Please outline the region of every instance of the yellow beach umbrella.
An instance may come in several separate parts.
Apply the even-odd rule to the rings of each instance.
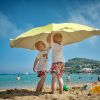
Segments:
[[[34,28],[28,31],[23,33],[14,39],[10,39],[10,45],[13,49],[13,47],[21,48],[25,48],[33,50],[35,49],[35,44],[37,41],[41,41],[41,40],[48,45],[46,41],[47,36],[52,32],[53,33],[60,32],[63,36],[63,44],[66,45],[77,42],[81,41],[92,36],[96,35],[100,35],[100,30],[98,29],[97,29],[83,25],[72,23],[63,23],[59,24],[50,24],[45,26]]]

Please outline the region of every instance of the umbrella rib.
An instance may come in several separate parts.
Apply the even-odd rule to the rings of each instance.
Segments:
[[[21,42],[25,39],[21,39],[16,43],[15,44],[15,48],[17,44],[21,44],[19,43]]]
[[[32,50],[33,50],[34,44],[34,42],[31,49]]]
[[[68,35],[78,42],[78,40],[73,36],[69,33]]]

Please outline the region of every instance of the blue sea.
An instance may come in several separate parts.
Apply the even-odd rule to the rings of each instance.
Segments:
[[[39,79],[36,74],[27,74],[29,75],[25,74],[0,74],[0,87],[1,89],[8,88],[27,88],[25,87],[30,88],[34,88],[38,82],[39,80]],[[97,81],[98,75],[96,74],[70,74],[71,80],[71,82],[76,84],[80,82],[79,77],[82,77],[81,80],[82,83],[85,83]],[[47,73],[45,84],[46,86],[50,86],[51,82],[51,74]],[[66,75],[65,76],[64,74],[63,79],[66,84]],[[20,80],[16,80],[17,75],[21,76],[20,77]],[[92,76],[92,80],[91,78]]]

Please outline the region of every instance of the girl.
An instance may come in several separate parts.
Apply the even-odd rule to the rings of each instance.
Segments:
[[[62,33],[55,33],[53,36],[53,33],[51,38],[51,34],[48,36],[47,41],[50,45],[51,43],[52,51],[52,65],[51,69],[52,77],[52,83],[51,87],[52,89],[52,93],[54,93],[56,85],[56,77],[58,79],[59,87],[59,93],[61,94],[63,91],[63,81],[62,76],[64,72],[64,62],[63,51],[63,47],[62,43],[63,37],[61,34]]]
[[[46,76],[46,72],[48,68],[47,69],[48,63],[47,65],[48,55],[48,50],[46,50],[46,46],[42,41],[38,41],[35,45],[36,49],[40,52],[39,53],[36,58],[34,64],[33,70],[36,72],[37,72],[37,76],[41,78],[37,85],[36,92],[42,92],[45,80]]]

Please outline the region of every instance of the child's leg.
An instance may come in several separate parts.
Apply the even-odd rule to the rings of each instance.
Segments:
[[[44,84],[45,80],[45,76],[41,76],[41,79],[38,83],[36,90],[36,92],[42,92],[42,91]]]
[[[60,95],[63,91],[63,81],[62,77],[58,77],[59,89],[59,90]]]
[[[42,92],[44,85],[45,80],[46,76],[42,76],[42,79],[40,91]]]
[[[56,86],[56,76],[57,78],[56,73],[52,73],[52,84],[51,89],[52,87],[52,93],[54,93]]]

